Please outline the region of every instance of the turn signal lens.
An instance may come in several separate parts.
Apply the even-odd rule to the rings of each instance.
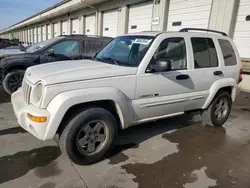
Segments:
[[[28,113],[27,115],[29,119],[35,122],[39,123],[43,123],[47,121],[47,117],[40,117],[34,116]]]

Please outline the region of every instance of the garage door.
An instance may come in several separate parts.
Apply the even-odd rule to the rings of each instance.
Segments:
[[[34,38],[34,43],[37,43],[37,28],[33,28]]]
[[[86,16],[85,19],[85,34],[88,35],[95,35],[95,33],[96,19],[95,15],[90,15],[92,16]]]
[[[38,42],[41,42],[41,27],[39,27],[37,28]]]
[[[63,23],[62,21],[62,35],[69,35],[68,28],[68,21],[64,21]]]
[[[181,29],[186,27],[203,28],[207,29],[208,28],[210,15],[212,4],[212,0],[170,0],[169,14],[168,21],[168,31],[178,31]]]
[[[34,37],[33,28],[31,29],[30,30],[31,43],[34,43]]]
[[[27,41],[28,42],[30,42],[30,30],[28,28],[27,33],[27,38],[28,36]]]
[[[238,12],[235,30],[234,36],[234,40],[240,54],[240,57],[243,58],[249,59],[250,57],[250,1],[248,0],[241,0]]]
[[[54,37],[56,37],[60,35],[60,32],[59,23],[54,23],[53,25],[54,29],[53,27],[54,33]]]
[[[51,39],[52,38],[51,35],[51,25],[49,23],[47,26],[46,24],[47,35],[47,39]]]
[[[79,18],[75,18],[77,19],[72,19],[72,34],[80,34],[80,25]]]
[[[128,29],[128,33],[138,32],[143,31],[151,31],[152,23],[153,1],[152,3],[151,1],[146,3],[130,6],[129,10]]]
[[[45,41],[46,39],[46,26],[42,26],[42,41]]]
[[[118,11],[116,10],[112,10],[114,11],[108,11],[103,13],[103,36],[114,37],[118,36],[117,35],[118,27]]]

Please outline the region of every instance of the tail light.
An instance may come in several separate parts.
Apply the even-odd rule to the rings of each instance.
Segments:
[[[238,83],[242,82],[243,78],[243,69],[241,68],[240,70],[239,79]]]

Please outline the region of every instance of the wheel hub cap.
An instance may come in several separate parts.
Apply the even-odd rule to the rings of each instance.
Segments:
[[[82,152],[85,154],[90,154],[95,153],[99,151],[105,146],[108,136],[108,131],[107,127],[105,123],[101,121],[91,121],[82,128],[79,133],[77,137],[77,145],[80,150],[80,152]]]

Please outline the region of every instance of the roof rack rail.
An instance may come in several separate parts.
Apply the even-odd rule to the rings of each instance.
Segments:
[[[224,36],[228,36],[225,32],[221,32],[219,31],[206,29],[196,28],[184,28],[179,31],[180,32],[187,32],[191,30],[194,31],[204,31],[216,33],[221,34]]]

